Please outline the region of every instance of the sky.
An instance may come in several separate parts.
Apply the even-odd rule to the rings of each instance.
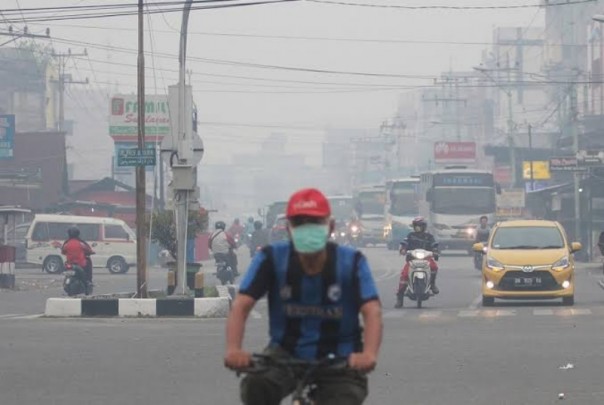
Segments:
[[[372,8],[301,1],[297,2],[225,9],[192,11],[189,24],[188,61],[195,98],[202,123],[201,135],[206,145],[206,159],[212,163],[220,162],[234,154],[255,149],[266,135],[276,131],[288,137],[290,150],[306,152],[316,164],[323,129],[330,127],[347,128],[378,128],[382,121],[395,114],[399,97],[409,86],[428,85],[442,72],[448,70],[468,70],[479,63],[482,51],[489,48],[495,26],[543,26],[543,12],[536,8],[505,10],[465,10]],[[42,32],[47,26],[51,31],[51,45],[58,51],[87,49],[88,56],[70,61],[74,79],[87,75],[93,88],[126,93],[134,92],[136,88],[136,16],[117,18],[64,21],[29,24],[30,32]],[[165,94],[167,86],[177,82],[180,13],[165,13],[146,18],[146,94]],[[538,0],[401,0],[397,1],[353,0],[359,3],[385,5],[422,5],[497,6],[517,4],[535,4]],[[2,0],[5,9],[19,6],[23,8],[125,3],[125,0]],[[315,73],[286,69],[282,67],[331,71],[340,73]],[[273,66],[260,68],[243,66],[238,62]]]

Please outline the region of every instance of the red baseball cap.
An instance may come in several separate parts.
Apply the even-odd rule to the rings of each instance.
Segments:
[[[287,218],[290,218],[298,216],[302,216],[319,217],[323,218],[331,215],[331,211],[329,203],[323,193],[316,189],[312,188],[308,188],[297,191],[290,197],[287,208]]]

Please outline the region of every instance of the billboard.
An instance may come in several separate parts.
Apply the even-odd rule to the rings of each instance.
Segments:
[[[434,159],[435,163],[473,163],[476,159],[476,142],[449,142],[441,141],[434,144]]]
[[[15,115],[0,115],[0,159],[12,159],[14,155],[14,146],[15,124]]]
[[[137,140],[138,132],[138,101],[136,95],[114,95],[110,101],[109,130],[110,136],[117,142],[123,142],[127,141],[134,142]],[[168,98],[166,95],[145,95],[145,140],[153,142],[160,141],[166,136],[171,134]]]
[[[533,180],[547,180],[551,179],[550,167],[549,166],[549,161],[532,161],[532,175]],[[531,179],[531,161],[523,161],[523,179],[527,180]]]

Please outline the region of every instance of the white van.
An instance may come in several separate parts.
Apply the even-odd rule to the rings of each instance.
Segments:
[[[89,243],[95,252],[92,258],[93,268],[106,268],[114,274],[127,272],[130,266],[135,265],[136,261],[136,237],[131,228],[122,220],[114,218],[59,215],[36,214],[26,235],[26,261],[31,264],[41,265],[44,271],[51,273],[60,273],[63,269],[63,257],[61,253],[62,244],[67,238],[67,230],[74,225],[79,229],[81,239]]]

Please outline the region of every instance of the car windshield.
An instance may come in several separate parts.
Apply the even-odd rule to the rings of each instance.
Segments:
[[[564,241],[561,232],[555,227],[546,227],[542,226],[536,227],[502,227],[496,230],[490,246],[494,249],[558,249],[564,247]]]

